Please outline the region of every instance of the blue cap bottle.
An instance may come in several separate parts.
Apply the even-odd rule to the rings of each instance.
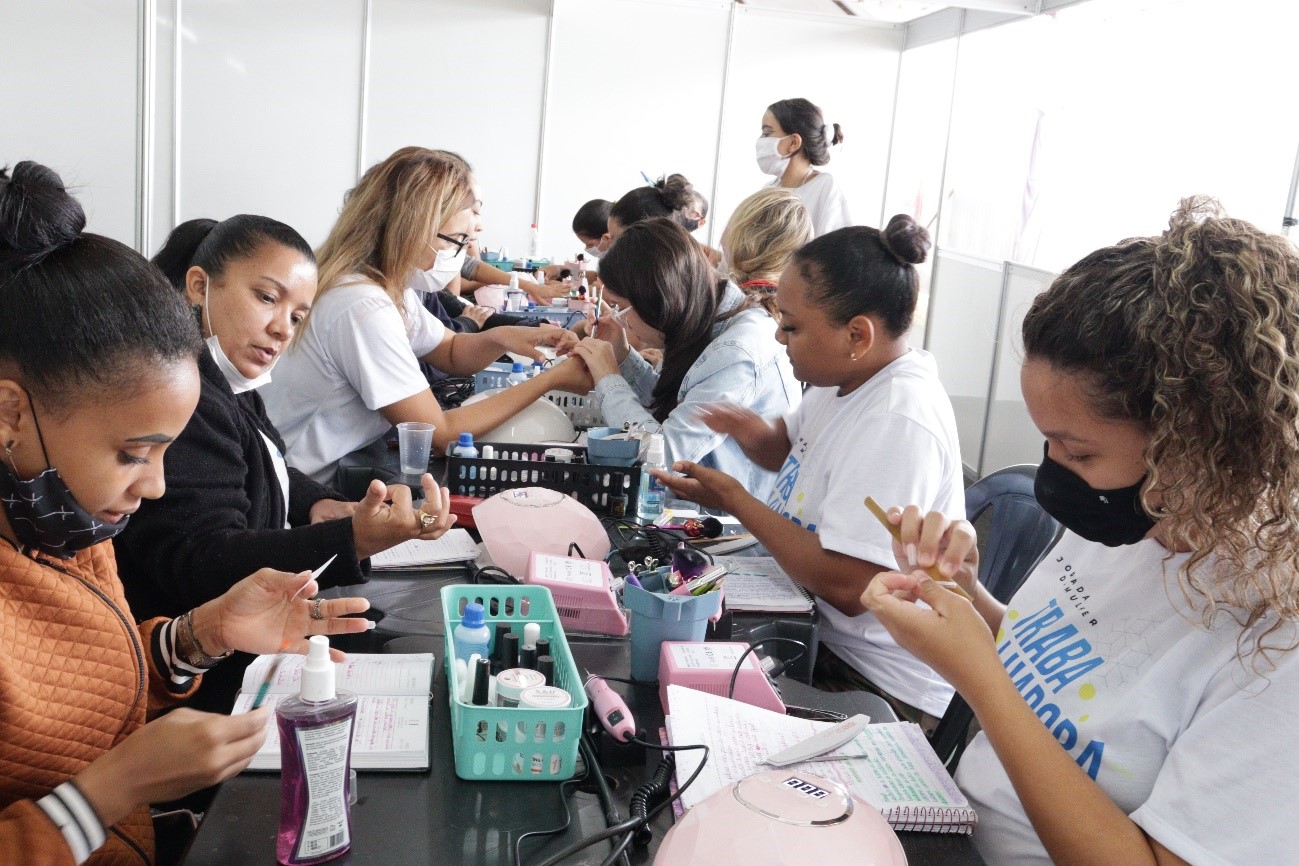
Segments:
[[[491,639],[491,632],[485,623],[485,614],[483,605],[475,602],[471,602],[466,605],[461,622],[453,631],[453,643],[455,658],[468,661],[471,655],[476,653],[483,658],[488,658]]]
[[[453,455],[462,458],[478,458],[479,452],[474,443],[473,436],[470,432],[461,432],[458,437],[457,442],[452,451]]]

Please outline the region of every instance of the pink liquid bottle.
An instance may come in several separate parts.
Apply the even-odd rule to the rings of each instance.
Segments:
[[[300,695],[281,702],[277,708],[281,756],[282,805],[276,853],[278,862],[287,866],[306,866],[334,859],[351,849],[351,833],[348,795],[352,734],[357,706],[356,695],[335,690],[336,668],[330,658],[328,638],[318,635],[310,638],[310,648],[302,670]]]

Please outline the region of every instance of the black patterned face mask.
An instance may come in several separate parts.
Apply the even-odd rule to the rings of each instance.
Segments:
[[[1140,493],[1145,477],[1130,487],[1107,490],[1092,488],[1081,477],[1050,458],[1044,451],[1044,458],[1037,471],[1034,487],[1035,497],[1044,510],[1066,528],[1085,539],[1112,547],[1134,544],[1142,540],[1156,523],[1141,506]]]
[[[0,505],[21,544],[59,558],[70,559],[77,552],[116,535],[126,527],[129,517],[125,516],[113,525],[96,519],[81,507],[57,471],[50,463],[38,422],[36,427],[48,468],[30,480],[19,479],[13,466],[12,453],[8,453],[9,466],[0,460]]]

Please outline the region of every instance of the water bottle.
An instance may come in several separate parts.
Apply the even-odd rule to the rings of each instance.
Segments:
[[[535,260],[540,258],[540,238],[538,224],[534,223],[530,225],[529,259]]]
[[[517,361],[513,363],[510,372],[506,379],[507,387],[516,385],[527,381],[529,377],[522,363]]]
[[[643,524],[651,524],[662,515],[665,495],[665,488],[661,481],[651,474],[649,469],[658,469],[666,471],[665,448],[662,434],[650,434],[646,457],[641,466],[641,475],[637,508],[638,519]]]

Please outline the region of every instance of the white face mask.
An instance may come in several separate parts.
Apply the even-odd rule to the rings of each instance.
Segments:
[[[210,278],[205,285],[205,296],[203,310],[206,328],[212,334],[205,342],[211,355],[234,393],[238,394],[258,388],[270,382],[272,370],[281,356],[275,358],[257,378],[251,379],[242,374],[224,352],[217,336],[213,331],[208,310],[210,302],[209,294]]]
[[[436,293],[446,288],[460,273],[466,258],[466,253],[463,248],[457,253],[453,253],[449,250],[435,250],[435,261],[430,269],[421,271],[425,283],[424,287],[414,286],[417,290],[429,293]]]
[[[586,255],[596,260],[600,259],[602,253],[598,246],[593,245],[584,247],[584,251]]]
[[[756,142],[756,159],[758,166],[763,173],[771,176],[780,177],[790,162],[790,156],[782,156],[778,149],[779,142],[784,138],[760,137]]]

